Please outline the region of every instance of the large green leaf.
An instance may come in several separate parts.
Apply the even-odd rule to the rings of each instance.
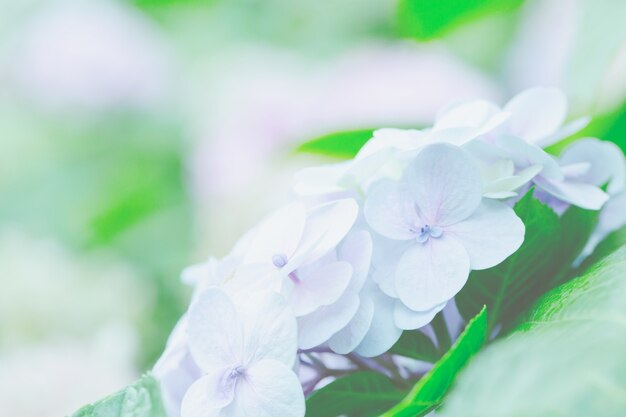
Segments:
[[[123,390],[93,404],[88,405],[82,408],[72,415],[72,417],[166,417],[166,413],[163,406],[160,394],[158,383],[152,376],[146,375],[133,384]]]
[[[361,417],[369,417],[374,416],[393,405],[403,398],[404,394],[395,387],[389,378],[376,372],[364,371],[351,374],[338,379],[315,392],[307,399],[306,408],[306,417],[334,417],[338,416]]]
[[[416,38],[420,40],[429,40],[443,35],[447,32],[462,24],[477,18],[493,13],[511,10],[521,5],[524,0],[404,0],[400,0],[397,13],[399,29],[402,35]]]
[[[344,159],[349,159],[355,156],[361,148],[372,137],[374,129],[364,129],[360,130],[347,131],[329,134],[306,142],[300,145],[297,150],[300,152],[317,154]]]
[[[479,354],[463,373],[445,403],[441,417],[516,417],[521,416],[544,417],[564,416],[573,417],[616,417],[626,415],[626,304],[623,299],[626,292],[626,246],[595,266],[585,275],[570,281],[547,294],[537,303],[527,322],[508,338],[496,342]]]
[[[524,242],[517,252],[495,267],[485,270],[472,272],[466,285],[456,298],[456,303],[462,315],[467,318],[472,316],[484,305],[488,305],[491,328],[495,323],[512,320],[524,305],[528,306],[542,294],[545,288],[544,271],[550,269],[559,244],[560,226],[558,217],[549,207],[534,199],[530,192],[516,204],[515,211],[524,223],[526,228]]]
[[[438,406],[454,381],[457,374],[481,348],[487,338],[487,311],[484,306],[480,313],[468,323],[466,328],[449,351],[435,365],[431,371],[422,378],[418,382],[406,397],[396,406],[384,413],[381,417],[412,417],[421,416]]]
[[[390,349],[390,353],[418,360],[434,363],[440,358],[440,354],[431,339],[419,330],[414,330],[412,331],[404,331],[397,343]]]

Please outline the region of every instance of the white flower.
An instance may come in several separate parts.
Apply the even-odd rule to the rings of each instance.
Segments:
[[[495,193],[485,195],[498,198],[507,197],[507,193],[520,194],[519,189],[526,191],[532,182],[538,187],[537,195],[545,201],[554,201],[555,205],[572,204],[589,210],[599,210],[608,199],[608,195],[597,186],[584,180],[581,175],[589,168],[589,164],[574,163],[566,165],[562,165],[553,157],[538,146],[515,136],[502,134],[498,136],[491,142],[478,140],[468,143],[463,147],[484,167],[492,167],[501,164],[512,164],[514,168],[514,173],[505,173],[501,178],[493,178],[487,190]]]
[[[589,118],[582,117],[563,126],[567,113],[567,101],[565,96],[558,88],[536,87],[521,92],[513,98],[500,109],[494,104],[481,100],[472,101],[449,107],[440,113],[434,127],[443,126],[451,132],[456,128],[476,127],[480,131],[474,137],[484,135],[489,139],[505,134],[518,137],[529,143],[535,144],[541,147],[546,147],[579,131],[589,122]]]
[[[276,212],[258,226],[243,257],[243,266],[237,268],[232,285],[250,289],[255,286],[262,285],[267,289],[282,292],[289,300],[297,317],[313,312],[318,307],[335,302],[346,288],[352,275],[352,266],[348,263],[331,259],[327,256],[347,234],[355,222],[358,212],[358,206],[353,199],[343,199],[315,207],[309,210],[301,203],[293,203]]]
[[[166,408],[168,416],[173,417],[180,416],[181,403],[185,393],[192,384],[202,376],[202,373],[193,359],[189,350],[188,341],[188,322],[187,315],[183,315],[172,332],[169,338],[164,352],[153,367],[152,373],[159,381],[164,404]]]
[[[602,208],[597,226],[584,249],[579,261],[590,254],[600,241],[614,231],[626,225],[626,160],[622,151],[618,146],[611,142],[602,141],[594,138],[585,138],[575,142],[563,151],[560,159],[562,163],[572,166],[582,166],[583,170],[577,175],[578,180],[598,186],[605,186],[610,198]]]
[[[438,117],[433,128],[425,130],[385,128],[374,131],[373,136],[360,150],[352,160],[337,164],[303,169],[295,175],[294,191],[301,195],[311,195],[341,193],[352,190],[365,194],[371,184],[381,178],[389,178],[398,179],[407,165],[419,150],[428,145],[443,142],[462,145],[496,128],[506,120],[508,113],[500,111],[491,103],[483,101],[465,103],[449,109]]]
[[[362,340],[369,328],[369,306],[360,296],[360,292],[365,284],[370,268],[372,248],[371,238],[368,232],[361,230],[355,230],[348,235],[333,253],[333,257],[340,260],[339,262],[350,266],[350,279],[343,291],[337,299],[305,315],[298,317],[299,337],[299,345],[301,349],[310,349],[328,341],[330,348],[341,353],[347,353],[353,350]],[[336,284],[331,285],[325,284],[328,279],[310,283],[317,288],[317,292],[326,292],[330,290],[319,287],[325,285],[336,288]],[[335,279],[331,275],[329,279]]]
[[[212,288],[202,293],[192,305],[189,312],[189,348],[193,358],[205,374],[191,386],[185,395],[182,405],[182,417],[302,417],[304,413],[304,396],[298,379],[292,370],[295,361],[297,348],[295,320],[285,301],[278,295],[270,292],[253,294],[255,296],[232,299],[220,289]]]
[[[482,199],[482,184],[478,167],[472,158],[460,148],[447,144],[436,144],[423,149],[409,167],[400,182],[383,181],[373,188],[365,203],[364,211],[367,222],[375,231],[390,239],[412,242],[400,258],[393,277],[395,290],[399,298],[411,310],[425,312],[438,306],[452,298],[464,285],[471,269],[483,269],[495,266],[519,248],[524,238],[524,225],[509,207],[496,201]]]
[[[562,153],[560,157],[560,162],[564,165],[586,164],[588,168],[583,170],[578,176],[578,180],[601,187],[605,186],[608,193],[612,195],[620,192],[625,188],[626,174],[626,162],[622,150],[614,143],[592,138],[587,138],[578,140],[566,148]]]

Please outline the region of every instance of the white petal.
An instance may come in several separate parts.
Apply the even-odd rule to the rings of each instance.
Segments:
[[[485,100],[478,100],[462,103],[449,108],[443,113],[438,115],[432,130],[438,130],[460,128],[474,128],[479,129],[485,126],[494,127],[489,123],[494,117],[500,113],[500,109],[493,104]]]
[[[202,369],[206,372],[232,365],[241,360],[243,344],[242,326],[235,307],[230,298],[221,289],[209,288],[199,295],[196,301],[192,303],[188,314],[189,344],[190,351],[194,359]]]
[[[305,168],[297,172],[294,176],[294,183],[293,188],[296,193],[303,196],[335,193],[343,190],[343,188],[337,184],[345,173],[348,167],[350,162],[343,162],[338,164],[328,165],[316,167]]]
[[[519,94],[512,99],[505,105],[504,110],[510,112],[511,116],[509,120],[511,133],[524,139],[532,143],[538,143],[540,140],[548,137],[556,131],[563,123],[567,114],[567,101],[565,96],[560,90],[553,88],[532,88]]]
[[[558,181],[547,179],[539,176],[533,180],[539,187],[549,194],[556,197],[561,200],[585,209],[592,210],[599,210],[609,200],[609,195],[596,186],[588,184],[566,180],[562,181]]]
[[[344,293],[350,282],[353,271],[351,265],[346,262],[334,262],[315,269],[305,276],[300,276],[300,281],[295,284],[289,298],[289,302],[296,317],[304,316],[311,313],[320,307],[334,303]]]
[[[608,234],[626,225],[626,190],[617,195],[611,197],[604,207],[600,215],[598,228],[604,233]]]
[[[393,318],[393,314],[395,299],[385,295],[372,284],[369,294],[374,304],[374,315],[369,330],[361,342],[353,351],[365,357],[372,357],[380,355],[388,350],[395,344],[402,334],[402,330],[395,325]]]
[[[234,395],[234,385],[226,395],[218,389],[218,381],[225,370],[221,370],[210,375],[204,376],[191,385],[184,396],[181,407],[181,417],[216,417],[220,416],[222,408],[232,402]]]
[[[338,248],[337,255],[339,260],[349,262],[353,269],[353,273],[348,290],[356,292],[361,290],[370,271],[371,260],[373,249],[373,242],[370,233],[364,230],[354,230],[343,240]]]
[[[366,143],[361,149],[354,159],[359,160],[379,152],[392,148],[403,150],[415,149],[420,146],[420,142],[424,139],[424,133],[418,130],[412,129],[383,128],[374,131],[373,138]]]
[[[619,147],[613,143],[591,138],[586,138],[575,142],[563,151],[561,155],[561,164],[589,163],[591,165],[589,170],[577,178],[578,180],[600,186],[608,185],[607,191],[612,194],[619,192],[624,188],[626,177],[626,162],[623,153]]]
[[[467,252],[458,240],[444,232],[443,236],[439,238],[431,238],[424,244],[415,244],[404,253],[400,260],[396,269],[395,280],[395,285],[398,296],[406,306],[415,311],[425,311],[447,301],[456,295],[464,285],[467,280],[470,269],[470,261]]]
[[[247,362],[252,362],[264,359],[271,359],[282,362],[287,366],[292,366],[295,359],[297,348],[297,324],[295,318],[284,297],[272,292],[254,293],[248,294],[248,297],[240,296],[235,300],[244,328],[245,340],[244,357]]]
[[[374,241],[374,248],[372,258],[372,279],[380,288],[384,293],[393,298],[397,298],[397,294],[395,288],[395,271],[400,258],[406,251],[410,247],[414,244],[414,241],[396,241],[387,239],[377,236]]]
[[[315,207],[308,212],[307,217],[306,224],[302,240],[293,258],[285,268],[287,270],[293,270],[297,266],[313,262],[329,252],[330,250],[335,248],[351,229],[357,217],[359,209],[355,200],[351,199],[341,199]]]
[[[304,205],[300,203],[292,203],[278,210],[263,221],[258,227],[254,235],[251,239],[250,245],[245,256],[244,262],[249,263],[262,262],[271,263],[273,256],[278,254],[290,258],[294,252],[302,238],[306,220],[306,209]]]
[[[499,147],[507,153],[507,157],[513,161],[518,169],[525,169],[532,166],[542,166],[541,175],[558,180],[564,179],[564,176],[558,163],[554,158],[538,146],[527,142],[517,137],[508,135],[502,135],[497,138],[496,142]]]
[[[303,417],[305,412],[304,395],[299,380],[290,368],[279,362],[271,360],[263,360],[252,365],[247,369],[245,378],[238,382],[235,400],[241,413],[235,417]]]
[[[479,169],[473,158],[461,148],[447,144],[434,144],[423,149],[408,168],[403,181],[411,190],[412,197],[419,208],[422,219],[432,225],[443,226],[456,223],[470,215],[476,208],[480,202],[482,194],[482,182]]]
[[[336,333],[348,324],[358,310],[360,301],[358,296],[352,293],[348,293],[343,296],[335,303],[329,306],[325,306],[308,315],[298,318],[298,344],[301,349],[310,349],[320,345],[325,342]]]
[[[238,266],[230,277],[221,287],[234,299],[238,297],[241,293],[247,294],[256,291],[265,291],[269,290],[279,292],[284,275],[271,264],[266,262],[261,264],[257,262]]]
[[[414,201],[412,198],[409,190],[404,183],[399,183],[389,180],[382,180],[372,187],[366,200],[364,206],[364,215],[367,222],[370,227],[380,234],[391,239],[402,240],[406,240],[413,239],[416,235],[410,230],[419,223]]]
[[[363,295],[360,299],[359,307],[354,316],[346,326],[330,338],[328,342],[329,347],[335,352],[341,354],[346,354],[354,350],[362,341],[371,326],[374,314],[374,304],[370,297]]]
[[[396,326],[404,330],[412,330],[420,328],[430,323],[437,313],[438,313],[446,306],[447,302],[438,305],[427,311],[414,311],[406,307],[401,301],[397,300],[394,307],[394,322]]]
[[[465,220],[447,228],[445,232],[454,235],[461,243],[469,255],[471,269],[478,270],[490,268],[500,263],[517,250],[524,241],[525,227],[523,223],[515,213],[512,208],[503,203],[485,199],[474,214]]]
[[[561,127],[554,133],[542,139],[537,144],[545,148],[575,134],[587,126],[591,120],[591,118],[587,116],[583,116],[570,122],[565,125]]]

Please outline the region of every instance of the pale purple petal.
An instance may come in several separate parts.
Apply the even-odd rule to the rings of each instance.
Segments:
[[[303,236],[306,220],[306,209],[302,203],[292,203],[280,209],[272,214],[259,225],[254,233],[244,259],[244,263],[251,263],[262,262],[271,263],[273,256],[278,254],[290,258],[293,254],[298,246]]]
[[[209,288],[199,295],[197,299],[191,305],[188,316],[189,342],[189,349],[196,362],[206,373],[232,365],[241,360],[243,345],[243,329],[233,302],[222,290],[215,288]]]
[[[515,213],[512,208],[503,203],[485,199],[474,214],[465,220],[447,228],[445,233],[452,234],[462,245],[469,255],[471,269],[476,270],[487,269],[499,264],[518,249],[524,241],[525,227],[523,223]]]
[[[545,88],[539,87],[526,90],[516,96],[505,105],[504,110],[511,113],[509,121],[509,132],[532,143],[541,144],[542,139],[547,138],[555,132],[563,123],[567,114],[567,100],[563,93],[559,90],[555,88]]]
[[[352,293],[348,293],[343,296],[335,303],[331,305],[322,307],[310,314],[297,319],[298,325],[298,344],[301,349],[310,349],[320,345],[325,342],[349,323],[356,313],[359,307],[360,301],[358,295]]]
[[[437,313],[438,313],[446,306],[447,302],[438,305],[426,311],[414,311],[406,307],[401,301],[397,300],[394,307],[394,322],[399,329],[410,330],[418,329],[430,323]]]
[[[280,362],[272,360],[265,360],[254,363],[246,371],[245,376],[237,385],[235,401],[238,406],[239,414],[232,415],[232,417],[303,417],[305,412],[304,395],[299,380],[292,370]]]
[[[391,239],[402,240],[409,240],[415,238],[414,228],[421,223],[416,210],[415,203],[410,194],[408,187],[405,183],[400,183],[389,180],[383,180],[374,185],[370,191],[364,205],[364,216],[369,226],[381,235]]]
[[[395,299],[387,296],[378,289],[375,285],[370,283],[370,288],[368,288],[368,294],[374,304],[374,313],[370,327],[367,333],[361,342],[353,351],[364,357],[372,357],[380,355],[389,350],[395,344],[402,334],[402,330],[397,327],[394,322],[393,315]]]
[[[398,263],[395,275],[395,285],[398,296],[407,307],[415,311],[426,311],[449,300],[459,292],[467,280],[470,270],[470,260],[467,252],[458,240],[444,233],[442,237],[437,239],[431,238],[426,243],[414,245],[405,252]]]
[[[375,307],[373,302],[369,296],[361,294],[359,307],[354,316],[346,326],[331,337],[328,342],[329,347],[335,352],[341,354],[346,354],[354,350],[360,344],[370,328],[374,315],[374,311]]]
[[[350,264],[346,262],[334,262],[316,268],[305,276],[299,276],[299,281],[295,282],[291,293],[289,297],[289,302],[296,317],[304,316],[311,313],[320,307],[329,305],[335,302],[346,290],[353,274],[353,270]]]
[[[267,359],[272,359],[283,363],[287,366],[292,366],[295,360],[297,348],[297,324],[292,311],[284,297],[272,291],[250,293],[246,296],[240,294],[235,301],[244,327],[245,338],[244,343],[244,359],[246,363]]]
[[[447,144],[434,144],[423,149],[408,168],[403,181],[406,187],[410,187],[411,191],[410,196],[418,207],[421,220],[431,225],[446,226],[462,220],[472,214],[480,202],[483,188],[479,169],[473,158],[461,148]]]

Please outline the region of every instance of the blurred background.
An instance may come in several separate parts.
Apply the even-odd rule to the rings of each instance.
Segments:
[[[625,144],[626,133],[626,2],[619,0],[332,0],[0,0],[0,415],[15,417],[62,416],[125,385],[150,368],[161,352],[169,332],[187,305],[189,290],[179,281],[180,271],[185,265],[226,254],[237,238],[264,214],[288,198],[291,174],[300,167],[319,162],[319,157],[295,153],[299,143],[328,133],[380,127],[417,127],[429,125],[442,104],[480,96],[499,102],[530,85],[559,85],[571,99],[571,117],[588,114],[595,118],[585,132]]]

